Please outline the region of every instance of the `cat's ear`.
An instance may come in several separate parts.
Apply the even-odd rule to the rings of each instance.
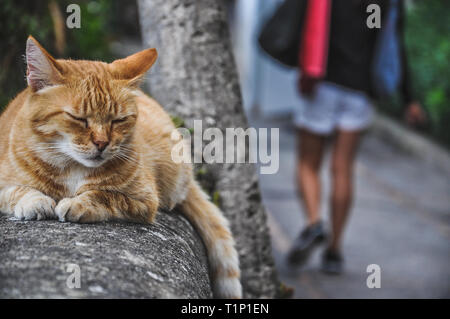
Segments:
[[[137,85],[139,82],[139,80],[149,68],[153,65],[157,58],[157,50],[153,48],[144,50],[129,56],[123,59],[116,60],[110,64],[111,72],[116,79],[121,80],[129,81],[131,85]]]
[[[34,92],[38,91],[45,87],[61,83],[62,81],[62,76],[58,69],[58,62],[31,36],[29,36],[26,43],[26,54],[27,72],[26,76],[28,84]]]

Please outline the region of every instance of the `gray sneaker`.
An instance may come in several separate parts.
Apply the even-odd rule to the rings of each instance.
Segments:
[[[322,271],[328,274],[334,275],[338,275],[342,273],[343,272],[344,260],[341,254],[338,252],[333,251],[329,249],[327,249],[324,253],[322,259]]]
[[[322,222],[320,221],[316,223],[305,228],[294,242],[292,248],[288,254],[287,259],[288,263],[293,266],[302,266],[308,259],[313,250],[318,246],[325,241],[327,236]]]

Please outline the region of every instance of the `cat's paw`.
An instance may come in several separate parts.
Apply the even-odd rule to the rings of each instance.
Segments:
[[[90,205],[88,200],[78,197],[73,198],[65,198],[60,201],[55,208],[55,212],[61,222],[71,222],[88,223],[97,222],[101,221],[106,220],[105,216],[97,209],[91,205]]]
[[[14,216],[19,219],[24,220],[35,220],[52,219],[56,218],[55,211],[56,202],[51,198],[45,195],[38,192],[31,192],[24,195],[17,203],[14,208]]]

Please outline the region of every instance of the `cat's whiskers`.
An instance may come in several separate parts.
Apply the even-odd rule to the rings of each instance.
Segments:
[[[136,165],[140,168],[145,168],[145,166],[139,161],[135,158],[128,156],[125,154],[121,153],[117,153],[112,156],[112,159],[116,159]]]
[[[61,143],[55,142],[41,142],[29,148],[37,154],[40,159],[49,164],[61,170],[68,166],[73,160],[70,155],[66,154],[61,147]]]

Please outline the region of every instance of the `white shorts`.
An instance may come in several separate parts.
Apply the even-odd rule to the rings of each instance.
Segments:
[[[294,123],[298,128],[302,128],[313,133],[327,135],[337,129],[345,131],[356,131],[363,130],[369,127],[373,119],[374,111],[372,104],[370,100],[365,93],[347,88],[328,82],[323,82],[318,84],[315,94],[311,98],[301,97],[301,105],[294,110]]]

